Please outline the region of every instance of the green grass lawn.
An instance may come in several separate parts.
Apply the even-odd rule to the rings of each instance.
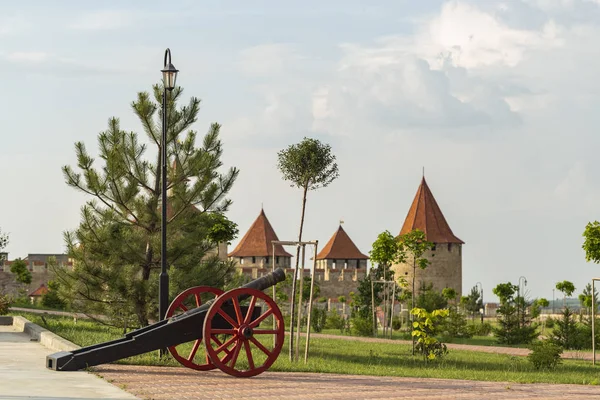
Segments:
[[[444,359],[427,363],[419,356],[412,357],[410,345],[395,343],[350,342],[346,340],[315,338],[311,340],[310,360],[306,366],[303,362],[289,363],[287,355],[287,342],[277,362],[271,367],[270,371],[292,371],[389,376],[418,377],[496,381],[504,381],[524,383],[542,382],[549,383],[600,384],[600,368],[596,368],[588,361],[566,360],[553,371],[536,371],[525,357],[519,357],[468,351],[451,350]],[[44,316],[48,324],[44,324],[39,315],[26,313],[18,313],[33,322],[40,325],[77,344],[84,346],[98,343],[121,337],[121,330],[100,325],[88,320],[78,319],[76,325],[70,317]],[[120,361],[127,364],[180,366],[173,358],[160,359],[156,351]]]

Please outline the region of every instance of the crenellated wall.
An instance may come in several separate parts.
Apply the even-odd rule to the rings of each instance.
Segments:
[[[358,281],[364,278],[366,274],[366,267],[359,269],[354,268],[340,269],[315,269],[315,282],[319,285],[320,291],[319,297],[334,298],[341,296],[349,296],[349,293],[357,290]],[[251,279],[256,279],[272,272],[272,267],[263,268],[238,265],[241,273]],[[285,268],[286,274],[293,276],[294,272],[294,268]],[[310,277],[310,269],[304,269],[303,273],[304,277]]]

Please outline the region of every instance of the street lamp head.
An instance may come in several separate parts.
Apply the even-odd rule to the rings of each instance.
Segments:
[[[164,62],[164,69],[160,71],[163,73],[163,84],[165,89],[169,90],[173,90],[175,86],[178,71],[171,62],[171,56],[170,49],[166,49],[165,53]]]

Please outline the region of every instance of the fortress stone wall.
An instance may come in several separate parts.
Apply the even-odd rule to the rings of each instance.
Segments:
[[[416,270],[415,291],[417,291],[421,283],[432,283],[435,290],[440,291],[447,287],[455,289],[460,297],[462,293],[462,245],[457,243],[442,243],[435,246],[435,250],[429,251],[423,256],[431,262],[429,266],[423,270],[417,267]],[[405,263],[397,264],[392,267],[395,273],[396,278],[403,277],[408,281],[410,290],[412,288],[413,272],[413,260],[410,256]]]

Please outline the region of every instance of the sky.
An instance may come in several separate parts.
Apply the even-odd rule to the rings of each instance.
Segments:
[[[0,0],[0,72],[4,92],[0,97],[1,163],[0,230],[10,233],[9,258],[24,257],[29,253],[59,253],[65,250],[62,232],[78,227],[81,207],[88,198],[65,185],[60,167],[75,164],[74,142],[83,141],[93,155],[97,152],[97,137],[112,116],[120,118],[122,129],[144,133],[129,106],[138,93],[159,82],[165,48],[170,47],[184,96],[202,98],[202,109],[194,129],[203,134],[213,121],[222,124],[225,169],[235,165],[241,172],[229,196],[234,202],[227,216],[239,225],[240,239],[263,207],[281,240],[296,240],[300,217],[301,191],[284,182],[276,166],[278,150],[311,136],[333,146],[341,176],[328,187],[309,192],[304,237],[325,244],[343,219],[345,229],[364,254],[382,230],[398,234],[419,185],[423,168],[428,183],[454,233],[466,243],[463,248],[463,291],[481,281],[486,302],[496,299],[491,288],[502,282],[517,283],[520,276],[526,277],[530,296],[551,298],[554,284],[565,279],[575,283],[577,295],[591,278],[600,275],[600,266],[585,261],[582,233],[587,222],[600,219],[600,171],[596,162],[600,141],[597,130],[600,120],[600,52],[600,0],[420,1],[192,1],[12,1]]]

